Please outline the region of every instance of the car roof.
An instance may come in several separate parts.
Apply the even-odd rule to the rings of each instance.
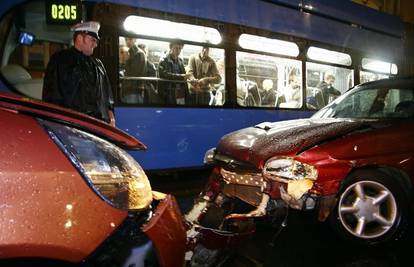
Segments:
[[[385,79],[375,80],[377,81],[368,82],[358,85],[358,87],[376,87],[395,86],[407,86],[414,85],[414,76],[404,76],[402,77],[393,77]]]

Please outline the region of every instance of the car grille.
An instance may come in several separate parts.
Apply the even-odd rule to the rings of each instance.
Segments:
[[[256,170],[256,168],[253,164],[249,162],[245,162],[219,153],[220,152],[217,152],[214,157],[214,162],[218,165],[232,171],[238,170],[251,171]]]
[[[224,181],[229,184],[236,184],[248,186],[258,187],[262,187],[263,183],[263,178],[261,173],[250,173],[248,172],[238,173],[226,170],[222,168],[220,172],[222,176]]]
[[[249,172],[238,173],[229,171],[222,168],[220,171],[220,173],[223,179],[224,183],[222,190],[224,194],[230,197],[236,197],[245,202],[250,204],[254,206],[258,206],[262,198],[262,191],[263,179],[261,173],[253,172],[255,173]]]

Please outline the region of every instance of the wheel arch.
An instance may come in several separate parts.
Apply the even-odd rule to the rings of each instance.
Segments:
[[[401,188],[405,195],[409,201],[413,196],[414,192],[413,191],[413,184],[409,176],[403,171],[394,167],[378,165],[366,165],[351,169],[346,176],[346,178],[341,181],[336,194],[331,196],[326,199],[324,205],[319,204],[322,206],[327,205],[322,210],[320,207],[318,219],[320,221],[325,221],[328,217],[336,205],[339,199],[339,196],[346,186],[347,180],[350,176],[356,172],[363,171],[371,171],[373,170],[382,172],[392,177],[396,177],[397,185]]]
[[[363,171],[369,171],[373,170],[382,172],[394,178],[395,176],[395,180],[405,194],[408,199],[411,199],[413,194],[413,185],[409,176],[403,171],[399,169],[393,167],[380,165],[366,165],[364,166],[355,168],[350,171],[345,179],[342,180],[338,191],[337,196],[343,190],[345,185],[346,185],[347,179],[349,177],[356,172]]]
[[[338,190],[335,207],[329,215],[329,222],[334,231],[342,238],[351,242],[357,245],[378,245],[388,243],[390,244],[399,240],[404,239],[408,228],[409,214],[409,201],[406,200],[412,200],[412,183],[409,176],[405,172],[393,167],[374,165],[364,166],[356,168],[349,172],[345,179],[342,180]],[[338,212],[338,207],[342,193],[355,182],[363,181],[365,180],[382,181],[383,185],[387,187],[396,194],[393,195],[398,207],[398,214],[394,224],[393,222],[391,230],[372,237],[367,239],[364,237],[356,237],[349,233],[345,226],[342,225],[343,223]],[[369,173],[375,174],[372,177]]]

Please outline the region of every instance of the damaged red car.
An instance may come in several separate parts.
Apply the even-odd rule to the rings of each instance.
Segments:
[[[133,137],[103,122],[77,112],[39,101],[19,97],[6,93],[0,93],[0,139],[2,143],[0,151],[0,215],[0,266],[183,266],[186,249],[186,230],[183,218],[174,197],[153,191],[146,175],[138,163],[124,150],[142,150],[146,147]]]
[[[222,137],[217,146],[206,153],[205,162],[214,166],[209,182],[193,209],[187,214],[187,218],[194,226],[228,232],[238,236],[254,231],[255,222],[259,219],[268,218],[270,223],[284,223],[288,209],[313,210],[316,218],[320,221],[328,221],[337,234],[347,240],[364,245],[371,244],[383,244],[399,239],[407,231],[409,213],[413,194],[414,166],[414,77],[409,78],[387,79],[356,86],[316,113],[311,118],[277,122],[265,122],[258,125],[230,133]]]

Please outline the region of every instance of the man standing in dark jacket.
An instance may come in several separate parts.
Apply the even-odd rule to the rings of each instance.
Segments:
[[[333,85],[335,81],[335,76],[332,74],[326,74],[325,77],[324,81],[320,82],[317,86],[320,90],[315,96],[317,104],[317,105],[319,109],[325,106],[331,102],[336,98],[341,95],[341,92],[335,88],[334,87]]]
[[[114,126],[115,124],[113,109],[113,98],[110,83],[105,68],[100,60],[92,57],[93,51],[97,47],[99,40],[98,32],[101,25],[97,22],[91,21],[89,22],[79,23],[72,27],[73,34],[74,47],[60,51],[52,56],[48,64],[44,80],[43,93],[42,99],[47,102],[57,104],[86,114],[109,123]]]
[[[186,104],[186,99],[188,99],[188,89],[186,81],[191,75],[186,73],[183,61],[179,56],[183,47],[183,42],[180,40],[173,40],[169,45],[170,50],[167,56],[160,61],[158,68],[160,78],[169,80],[171,81],[161,82],[160,87],[159,93],[165,101],[165,104],[175,104],[182,105]]]
[[[126,45],[129,49],[129,57],[126,61],[125,66],[125,76],[130,78],[134,78],[138,79],[146,76],[146,56],[143,50],[137,46],[135,38],[125,37]],[[144,92],[145,80],[125,80],[122,85],[122,93],[123,101],[126,103],[140,104],[144,103]]]

